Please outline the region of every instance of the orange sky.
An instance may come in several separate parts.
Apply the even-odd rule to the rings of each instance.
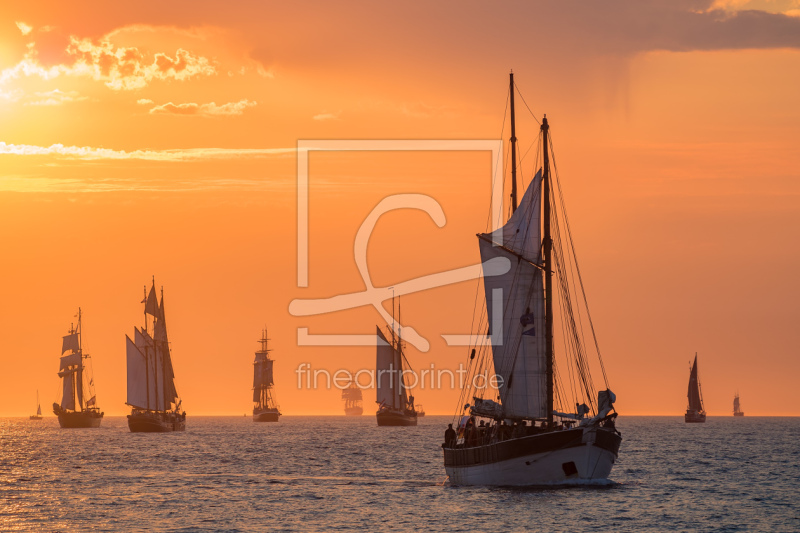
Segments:
[[[310,287],[297,288],[296,160],[294,149],[301,139],[497,139],[501,133],[509,68],[533,113],[547,113],[593,317],[621,414],[681,414],[685,408],[689,361],[698,351],[704,397],[709,414],[728,414],[737,389],[746,414],[800,415],[794,396],[798,376],[800,236],[800,1],[663,1],[561,7],[544,3],[365,3],[224,3],[212,2],[111,4],[47,2],[5,7],[0,18],[0,234],[5,305],[1,306],[0,416],[32,413],[37,387],[45,408],[57,399],[59,343],[79,305],[84,311],[85,344],[94,359],[98,404],[108,414],[126,413],[124,337],[141,323],[141,290],[153,274],[164,288],[179,392],[189,415],[249,413],[253,354],[262,325],[268,325],[276,362],[277,396],[285,414],[342,414],[338,390],[298,390],[295,369],[302,362],[330,370],[372,367],[375,348],[297,347],[297,327],[316,333],[373,333],[380,315],[366,307],[318,317],[292,317],[290,301],[364,290],[353,256],[353,239],[363,218],[386,194],[421,193],[436,198],[448,220],[440,229],[422,212],[407,210],[384,215],[371,237],[368,258],[374,285],[382,286],[479,262],[475,233],[486,230],[491,166],[488,153],[314,153],[310,159]],[[403,320],[430,341],[431,350],[407,352],[414,368],[454,368],[466,359],[466,348],[446,347],[441,334],[469,333],[476,283],[465,282],[404,297]],[[428,413],[452,414],[459,392],[448,388],[415,394]],[[538,127],[518,100],[518,137],[524,150],[535,140]],[[365,412],[372,412],[374,392],[366,391]]]

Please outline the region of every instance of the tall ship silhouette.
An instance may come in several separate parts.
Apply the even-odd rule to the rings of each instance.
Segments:
[[[162,287],[160,303],[156,293],[154,278],[149,294],[145,286],[144,311],[144,326],[140,328],[134,327],[134,338],[126,337],[127,381],[127,403],[132,409],[128,419],[128,425],[131,432],[169,432],[185,430],[186,413],[181,411],[181,402],[176,389],[172,357],[167,331],[163,289]]]
[[[255,404],[253,408],[253,420],[256,422],[277,422],[281,414],[279,408],[276,402],[273,390],[274,385],[273,372],[273,368],[274,360],[269,357],[270,350],[268,344],[267,329],[262,330],[262,336],[260,340],[260,349],[255,353],[253,387],[253,400]]]
[[[738,417],[743,417],[745,413],[741,410],[739,394],[738,395],[738,391],[735,395],[733,403],[733,416]]]
[[[58,375],[62,381],[62,388],[61,401],[53,404],[53,412],[58,418],[61,428],[96,428],[100,426],[104,414],[98,409],[94,387],[93,376],[91,375],[90,356],[83,352],[82,335],[82,313],[79,307],[77,317],[77,326],[70,326],[69,333],[62,338],[62,349]]]
[[[342,390],[342,399],[345,403],[344,408],[346,416],[361,416],[363,413],[363,407],[362,403],[363,397],[362,390],[353,379],[348,387]]]
[[[698,373],[698,367],[697,354],[696,352],[694,361],[690,371],[690,375],[687,395],[688,399],[688,406],[685,415],[685,423],[704,423],[706,420],[706,413],[704,409]]]
[[[521,200],[517,203],[517,144],[514,99],[516,88],[512,72],[509,85],[511,210],[509,218],[503,223],[504,214],[499,208],[493,212],[494,223],[476,237],[482,263],[485,306],[476,305],[464,389],[451,425],[446,431],[443,446],[444,464],[451,485],[525,486],[592,483],[608,477],[617,459],[622,437],[615,427],[614,394],[610,391],[582,284],[555,161],[551,164],[550,125],[545,115],[541,121],[537,141],[530,142],[533,168]],[[605,390],[596,391],[592,378],[592,363],[600,373]],[[555,321],[564,336],[556,366]]]
[[[392,327],[388,328],[390,339],[387,339],[381,330],[377,327],[376,358],[377,392],[376,402],[379,406],[376,416],[378,426],[417,426],[417,415],[414,404],[414,397],[408,394],[408,387],[405,374],[405,370],[410,370],[410,366],[404,354],[404,344],[402,340],[400,322],[393,321]],[[393,300],[393,316],[394,314],[394,298]]]

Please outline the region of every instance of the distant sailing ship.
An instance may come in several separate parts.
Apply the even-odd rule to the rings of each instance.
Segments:
[[[404,371],[408,363],[403,352],[404,345],[402,341],[401,330],[398,320],[397,327],[393,324],[389,330],[391,334],[391,341],[387,339],[378,327],[377,332],[376,369],[377,377],[377,395],[376,402],[379,406],[376,416],[378,426],[417,426],[417,414],[414,404],[414,397],[409,395]]]
[[[347,416],[361,416],[363,413],[362,398],[363,400],[362,390],[355,381],[351,381],[350,386],[342,390],[342,398],[345,402],[344,409]]]
[[[517,207],[517,163],[514,106],[515,84],[511,73],[509,91],[511,139],[511,216],[499,230],[477,235],[482,262],[486,305],[476,307],[480,317],[474,317],[473,342],[465,386],[454,421],[459,430],[447,429],[443,446],[445,469],[452,485],[532,486],[550,484],[576,484],[607,479],[618,456],[621,437],[615,426],[614,395],[609,389],[604,369],[602,375],[606,389],[595,395],[588,359],[589,351],[595,352],[601,369],[602,361],[588,310],[556,172],[551,174],[549,125],[546,117],[541,121],[537,166],[541,163]],[[556,379],[555,368],[553,300],[559,299],[559,329],[565,332],[563,360],[558,361],[560,376]],[[486,375],[498,375],[497,387],[488,385]],[[580,324],[586,325],[586,336]]]
[[[418,404],[420,405],[416,406],[417,414],[418,417],[424,417],[426,414],[424,410],[424,408],[422,404]]]
[[[41,406],[39,400],[39,394],[37,389],[37,407],[36,414],[34,415],[30,415],[29,419],[32,420],[42,420],[42,415]]]
[[[149,295],[145,286],[144,311],[144,328],[134,328],[134,340],[126,335],[127,379],[127,404],[133,408],[128,418],[128,425],[131,432],[169,432],[185,430],[186,412],[180,412],[181,404],[175,385],[175,379],[165,317],[163,287],[160,304],[157,297],[154,280]],[[152,319],[152,330],[148,330],[148,314]]]
[[[264,329],[260,341],[261,345],[260,350],[256,352],[254,364],[253,399],[255,403],[253,410],[253,418],[254,422],[277,422],[281,414],[274,397],[272,389],[274,384],[273,379],[273,361],[269,356],[270,349],[268,347],[267,329]]]
[[[704,409],[700,387],[698,372],[697,357],[697,352],[691,369],[688,390],[688,407],[685,416],[685,423],[704,423],[706,420],[706,413]]]
[[[741,411],[740,400],[738,392],[735,395],[733,405],[734,410],[733,415],[733,416],[738,417],[743,417],[745,412]]]
[[[82,340],[81,311],[79,307],[77,317],[77,327],[70,327],[69,334],[63,337],[62,346],[58,376],[62,379],[62,394],[61,403],[53,403],[53,412],[58,418],[61,428],[96,428],[100,426],[104,414],[98,409],[94,389],[93,378],[89,376],[87,381],[85,360],[89,360],[90,356],[82,351]]]

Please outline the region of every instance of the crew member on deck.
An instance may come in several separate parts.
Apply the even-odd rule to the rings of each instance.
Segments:
[[[452,423],[448,424],[448,428],[445,432],[444,439],[445,442],[444,447],[451,448],[455,447],[457,438],[456,431],[452,428]]]

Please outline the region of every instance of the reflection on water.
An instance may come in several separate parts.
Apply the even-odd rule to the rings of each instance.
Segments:
[[[185,433],[129,434],[124,417],[107,417],[99,429],[61,430],[53,417],[35,423],[24,419],[0,419],[0,529],[4,531],[245,531],[393,530],[512,531],[532,529],[563,531],[604,530],[703,530],[800,531],[800,418],[710,417],[706,424],[684,424],[681,417],[621,417],[618,425],[624,439],[611,486],[525,489],[448,486],[442,464],[440,444],[449,417],[426,416],[417,427],[376,427],[374,417],[284,417],[276,424],[254,424],[249,417],[190,417]]]

